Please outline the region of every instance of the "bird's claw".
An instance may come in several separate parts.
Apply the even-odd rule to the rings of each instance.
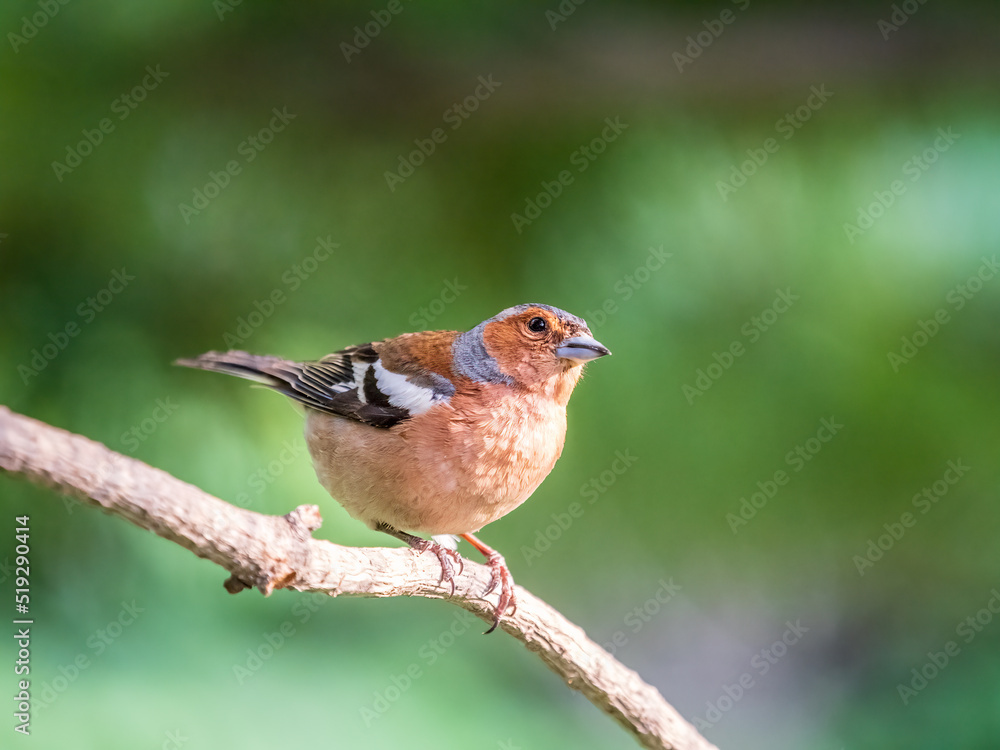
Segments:
[[[491,570],[491,580],[483,595],[487,595],[499,587],[498,603],[494,611],[494,617],[492,625],[484,634],[489,634],[496,629],[507,610],[512,608],[511,614],[517,611],[517,604],[512,576],[502,556],[495,552],[488,556],[488,564]]]
[[[464,569],[463,559],[458,552],[433,541],[421,540],[425,542],[417,547],[419,554],[429,550],[434,553],[441,565],[441,575],[438,581],[438,585],[445,583],[450,584],[450,594],[455,595],[455,574],[453,562],[458,564],[459,568],[457,576],[461,574]]]

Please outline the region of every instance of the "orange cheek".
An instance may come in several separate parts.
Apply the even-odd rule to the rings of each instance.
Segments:
[[[506,374],[516,377],[525,359],[526,347],[528,343],[518,330],[505,321],[497,321],[487,326],[483,333],[483,338],[487,351],[497,362],[501,370]]]
[[[550,321],[552,328],[551,336],[541,340],[527,336],[519,327],[520,323],[509,320],[493,322],[484,329],[483,338],[488,353],[495,358],[502,372],[511,376],[524,385],[546,380],[562,373],[564,369],[562,361],[555,357],[551,341],[560,341],[569,335],[560,326]]]

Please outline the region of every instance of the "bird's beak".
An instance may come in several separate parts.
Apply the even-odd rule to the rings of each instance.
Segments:
[[[588,335],[581,335],[566,339],[555,350],[558,357],[579,362],[586,362],[612,353],[594,338]]]

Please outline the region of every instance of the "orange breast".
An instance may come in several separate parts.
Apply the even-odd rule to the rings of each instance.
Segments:
[[[510,512],[527,499],[551,470],[562,451],[566,427],[565,407],[549,399],[521,394],[501,397],[493,401],[458,396],[390,429],[380,429],[330,415],[309,413],[306,426],[306,438],[320,482],[353,516],[371,525],[384,522],[404,531],[436,534],[473,532]]]

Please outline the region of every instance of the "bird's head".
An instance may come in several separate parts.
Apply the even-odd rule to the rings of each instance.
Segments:
[[[609,350],[594,338],[584,320],[563,310],[546,305],[532,303],[509,308],[457,337],[453,350],[455,370],[473,380],[519,387],[534,391],[549,392],[565,404],[582,371],[582,365],[591,360],[610,354]]]

